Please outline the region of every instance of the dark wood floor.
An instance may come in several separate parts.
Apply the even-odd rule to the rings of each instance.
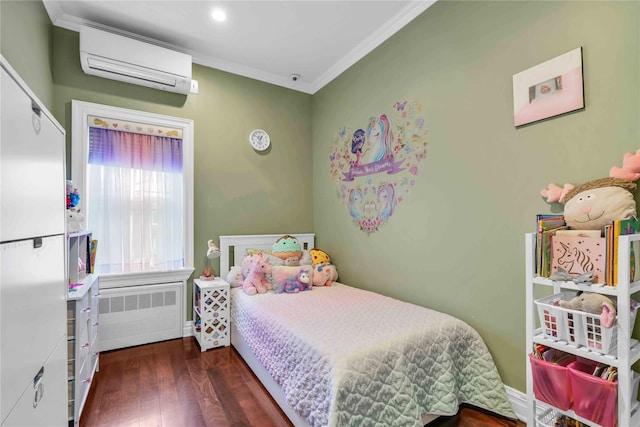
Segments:
[[[103,353],[100,357],[100,370],[95,376],[80,422],[80,427],[146,427],[150,426],[171,427],[227,426],[232,427],[265,426],[293,426],[235,350],[231,347],[220,348],[201,353],[193,337],[168,341]],[[463,407],[456,416],[439,418],[432,425],[439,427],[463,426],[468,427],[520,427],[525,425],[497,417],[469,407]]]

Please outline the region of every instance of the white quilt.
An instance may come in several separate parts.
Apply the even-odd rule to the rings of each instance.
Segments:
[[[239,287],[232,290],[231,317],[240,335],[261,363],[282,388],[290,406],[313,426],[420,426],[424,413],[447,415],[455,414],[460,403],[469,403],[512,418],[515,416],[492,358],[479,334],[464,322],[451,316],[374,293],[336,283],[330,287],[322,287],[296,294],[279,294],[271,293],[248,296]]]

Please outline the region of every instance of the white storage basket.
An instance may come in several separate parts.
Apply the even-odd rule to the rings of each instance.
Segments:
[[[557,427],[558,425],[562,426],[567,424],[556,424],[556,419],[563,414],[558,412],[552,408],[549,408],[541,414],[536,417],[536,427]],[[580,425],[585,425],[584,423]]]
[[[582,324],[581,329],[583,336],[582,341],[586,347],[593,351],[605,354],[609,353],[615,349],[617,344],[617,328],[614,327],[606,328],[600,324],[600,315],[592,314],[578,311],[579,315],[579,319]],[[633,331],[634,326],[638,308],[638,304],[632,304],[630,314],[631,334]]]
[[[617,331],[616,327],[606,328],[600,324],[600,315],[564,308],[554,304],[561,300],[567,301],[575,297],[576,293],[566,291],[536,300],[540,322],[545,337],[553,340],[566,342],[577,346],[584,346],[595,352],[606,354],[614,350],[617,343]],[[630,311],[631,325],[634,325],[639,305],[634,302]]]
[[[570,300],[577,295],[575,292],[565,291],[542,298],[535,301],[537,306],[540,323],[544,334],[547,338],[557,341],[565,341],[576,346],[580,345],[584,345],[584,335],[582,329],[583,323],[577,320],[575,314],[581,312],[564,308],[554,304],[561,300]]]
[[[556,418],[559,413],[550,408],[546,410],[541,414],[536,417],[536,423],[537,427],[554,427]]]

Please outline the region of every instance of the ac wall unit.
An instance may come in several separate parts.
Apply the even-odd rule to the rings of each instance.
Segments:
[[[86,26],[82,26],[80,30],[80,58],[83,71],[88,74],[177,93],[186,94],[191,90],[192,60],[190,55],[105,31]]]

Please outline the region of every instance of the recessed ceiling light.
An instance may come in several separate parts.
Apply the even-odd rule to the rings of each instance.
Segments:
[[[226,20],[226,13],[221,9],[214,9],[211,14],[212,18],[216,21],[218,22],[222,22]]]

